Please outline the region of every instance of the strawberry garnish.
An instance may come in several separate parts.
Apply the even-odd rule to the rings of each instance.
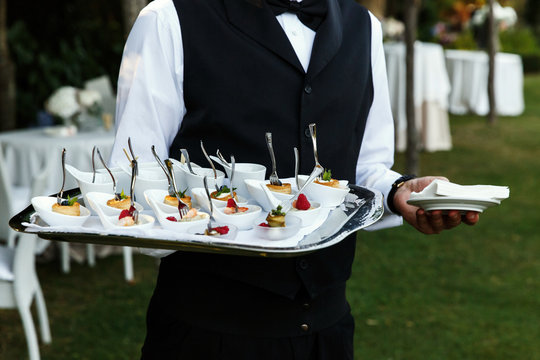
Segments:
[[[121,219],[125,217],[131,217],[132,215],[129,210],[122,210],[120,214],[118,219],[120,220]]]
[[[300,194],[295,202],[294,206],[299,210],[306,210],[310,209],[311,205],[304,194]]]
[[[170,216],[166,218],[167,220],[177,222],[177,220],[174,216]]]
[[[229,230],[228,226],[219,226],[212,229],[214,230],[220,234],[220,235],[224,235],[228,233],[229,231]]]
[[[234,199],[233,198],[229,198],[227,202],[227,207],[231,207],[236,208],[237,206],[237,205]]]
[[[264,227],[270,227],[269,224],[268,224],[264,222],[263,222],[259,224],[259,226]]]

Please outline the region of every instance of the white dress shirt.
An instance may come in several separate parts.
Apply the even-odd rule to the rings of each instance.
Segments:
[[[133,27],[125,45],[118,82],[116,117],[116,138],[111,157],[111,164],[126,161],[122,149],[127,147],[127,138],[131,137],[134,150],[141,161],[154,161],[150,146],[155,145],[158,155],[162,158],[168,158],[168,150],[179,129],[186,110],[183,97],[183,72],[184,68],[183,47],[179,19],[172,0],[155,0],[142,10]],[[386,199],[392,183],[401,175],[392,170],[394,151],[394,127],[389,98],[381,25],[377,18],[370,13],[372,24],[372,66],[374,97],[368,118],[356,169],[356,184],[381,190]],[[302,24],[295,14],[284,13],[276,17],[290,41],[303,67],[307,71],[315,36],[315,32]],[[401,224],[401,217],[393,216],[390,223],[394,226]]]

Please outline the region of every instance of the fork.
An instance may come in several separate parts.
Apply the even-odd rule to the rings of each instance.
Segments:
[[[165,162],[166,167],[167,167],[173,188],[174,195],[178,200],[178,206],[179,216],[181,220],[189,211],[189,206],[181,200],[176,184],[174,172],[173,165],[172,161],[170,159],[166,159]]]
[[[212,221],[216,222],[213,216],[213,206],[212,199],[211,197],[208,189],[207,176],[203,176],[203,182],[205,190],[209,203],[210,208],[209,221],[207,225],[207,231],[209,236],[213,231]]]
[[[315,166],[316,168],[320,168],[324,171],[324,167],[319,163],[317,149],[316,130],[316,125],[315,123],[311,123],[310,125],[309,123],[309,129],[312,141],[315,162]]]
[[[266,140],[271,159],[272,167],[272,173],[271,173],[269,178],[270,184],[277,186],[282,186],[282,182],[279,179],[276,168],[276,162],[272,144],[272,133],[268,131],[265,135]]]
[[[227,162],[225,158],[222,154],[219,149],[217,149],[216,154],[219,159],[220,160],[221,160],[223,164],[227,167],[230,167],[229,163]]]
[[[234,192],[233,181],[235,169],[235,159],[233,155],[231,155],[231,165],[230,182],[230,194],[232,199],[235,200],[234,197]],[[238,212],[238,206],[236,203],[236,201],[234,201],[235,207]]]
[[[138,163],[135,155],[133,151],[130,138],[128,138],[128,145],[132,158],[131,164],[132,166],[132,174],[130,188],[130,211],[134,221],[136,225],[138,222],[139,211],[135,207],[134,200],[135,202],[135,196],[134,189],[136,178],[138,174]]]
[[[212,161],[208,155],[204,147],[203,141],[201,139],[200,144],[201,148],[203,153],[207,160],[210,164],[214,174],[215,180],[215,185],[216,191],[220,192],[220,188],[217,184],[217,172],[215,167]]]
[[[113,189],[114,197],[116,201],[122,201],[120,193],[117,193],[116,182],[114,177],[112,173],[108,167],[107,166],[103,158],[99,149],[100,148],[95,147],[96,150],[99,158],[102,163],[104,167],[108,172],[112,179],[113,183]]]
[[[153,145],[152,144],[151,149],[151,150],[157,162],[165,173],[168,183],[168,190],[169,196],[175,196],[175,191],[174,187],[172,183],[170,174],[168,170],[163,163],[157,154],[155,150],[155,146]]]
[[[297,188],[298,189],[300,188],[298,175],[299,175],[300,164],[300,160],[298,148],[296,147],[294,147],[295,163],[295,177]]]
[[[96,174],[95,165],[95,161],[94,161],[96,149],[98,147],[94,146],[92,152],[92,166],[93,172],[92,183],[96,182],[95,181]]]
[[[188,168],[188,169],[192,175],[197,175],[193,170],[191,164],[188,151],[186,150],[188,149],[180,149],[181,154],[183,155]]]
[[[66,175],[65,170],[65,156],[66,150],[67,149],[63,148],[61,156],[61,163],[63,174],[62,186],[59,193],[57,193],[57,203],[58,205],[62,205],[63,201],[63,198],[62,200],[65,184]]]

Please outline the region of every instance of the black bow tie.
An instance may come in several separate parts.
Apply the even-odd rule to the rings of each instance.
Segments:
[[[326,0],[304,0],[300,2],[285,0],[267,0],[268,4],[276,16],[286,12],[290,12],[295,13],[301,22],[306,26],[315,31],[324,19],[327,12],[327,5]]]

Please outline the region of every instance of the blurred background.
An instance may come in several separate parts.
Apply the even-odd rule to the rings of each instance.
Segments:
[[[510,198],[497,207],[485,211],[476,227],[464,227],[436,236],[422,236],[408,226],[371,232],[360,231],[348,295],[356,321],[355,355],[356,359],[540,359],[540,237],[537,232],[540,165],[540,0],[493,1],[493,12],[489,12],[489,0],[423,0],[359,0],[382,21],[390,94],[396,129],[396,171],[448,176],[455,183],[504,185],[510,187]],[[25,207],[40,175],[48,174],[42,192],[53,193],[61,182],[59,148],[68,148],[68,162],[83,170],[91,170],[91,148],[98,144],[106,158],[112,148],[116,83],[124,42],[139,11],[149,2],[142,0],[118,0],[25,2],[13,0],[0,0],[0,157],[3,182],[10,193],[17,193],[20,204],[9,207],[3,201],[1,214],[8,218]],[[157,275],[157,260],[135,253],[127,259],[120,249],[96,248],[92,259],[86,246],[41,244],[33,260],[47,307],[52,341],[46,345],[40,338],[39,349],[42,359],[138,359],[145,332],[145,312]],[[18,311],[0,309],[0,359],[28,359],[27,339]],[[6,228],[0,235],[7,243],[14,235]]]

